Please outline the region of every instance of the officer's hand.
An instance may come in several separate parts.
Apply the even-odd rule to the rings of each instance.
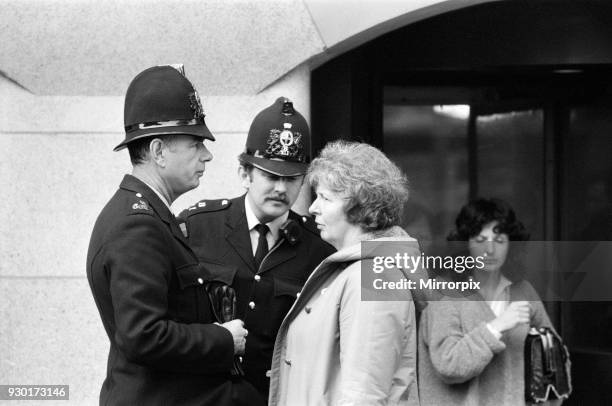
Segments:
[[[232,335],[234,342],[234,355],[240,355],[244,354],[245,349],[246,337],[248,335],[248,331],[244,327],[244,321],[237,319],[221,324],[221,326],[227,329]]]

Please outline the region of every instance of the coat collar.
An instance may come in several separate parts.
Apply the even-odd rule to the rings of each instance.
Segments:
[[[377,232],[363,234],[361,241],[356,244],[341,249],[329,256],[325,261],[330,262],[354,262],[354,261],[373,257],[380,254],[381,246],[389,242],[401,242],[414,244],[415,248],[418,248],[418,242],[410,236],[400,226],[393,226],[393,227]],[[366,245],[361,244],[366,241],[370,243]]]
[[[141,195],[143,199],[147,201],[155,213],[161,220],[167,224],[174,237],[182,243],[187,249],[191,250],[183,234],[180,229],[176,220],[173,214],[167,206],[151,188],[143,182],[134,176],[128,174],[124,176],[119,188],[125,190]]]
[[[128,174],[124,176],[119,188],[136,193],[140,193],[144,199],[148,202],[159,217],[166,223],[171,223],[173,216],[170,210],[166,205],[149,186],[134,176]]]
[[[225,224],[226,228],[225,233],[225,237],[228,242],[249,268],[254,273],[267,271],[291,259],[297,255],[297,248],[288,244],[284,241],[281,241],[279,246],[275,248],[273,253],[267,257],[260,270],[258,270],[253,257],[248,225],[245,208],[245,202],[246,194],[232,200],[232,204],[226,213]],[[300,216],[290,210],[288,218],[300,223],[302,221]]]

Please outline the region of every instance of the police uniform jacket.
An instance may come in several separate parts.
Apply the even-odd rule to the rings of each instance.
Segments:
[[[180,216],[186,223],[189,243],[205,266],[230,278],[237,297],[237,317],[243,320],[249,332],[243,362],[246,377],[266,398],[269,386],[269,373],[275,338],[280,324],[292,305],[309,275],[321,261],[335,251],[332,246],[321,240],[313,220],[290,211],[288,218],[296,223],[296,240],[292,245],[287,238],[282,238],[273,246],[259,268],[255,265],[245,210],[245,195],[231,200],[220,200],[202,201],[184,211]]]
[[[94,227],[87,258],[87,277],[110,344],[106,376],[100,395],[100,405],[217,405],[234,404],[232,398],[238,396],[251,397],[248,393],[242,394],[243,389],[258,394],[251,386],[233,383],[229,378],[234,352],[232,334],[224,328],[211,323],[215,321],[204,286],[214,278],[198,263],[197,258],[188,245],[171,211],[149,187],[133,176],[126,175],[116,193],[101,212]]]

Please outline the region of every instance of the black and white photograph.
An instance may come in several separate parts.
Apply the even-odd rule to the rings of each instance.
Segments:
[[[362,405],[443,406],[612,405],[612,1],[593,0],[0,0],[0,140],[0,174],[5,195],[0,204],[0,405],[209,406],[335,406]]]

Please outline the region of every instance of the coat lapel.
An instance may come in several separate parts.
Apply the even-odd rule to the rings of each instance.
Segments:
[[[317,267],[305,284],[298,298],[282,322],[282,326],[288,326],[296,316],[305,306],[313,295],[319,291],[319,289],[329,277],[328,275],[332,272],[341,272],[348,264],[324,261]]]
[[[292,246],[285,241],[282,241],[278,247],[266,258],[262,265],[260,273],[265,272],[293,258],[297,255],[297,249],[299,249],[299,242],[297,246]]]
[[[328,279],[333,272],[341,272],[353,263],[357,261],[362,260],[361,255],[361,243],[358,246],[350,247],[345,250],[338,251],[327,258],[314,270],[306,282],[298,298],[284,319],[281,325],[281,329],[289,325],[299,312],[303,309],[310,299]]]
[[[229,244],[253,273],[257,272],[256,266],[254,261],[246,216],[244,202],[245,194],[233,201],[226,214],[225,231],[225,237]]]

